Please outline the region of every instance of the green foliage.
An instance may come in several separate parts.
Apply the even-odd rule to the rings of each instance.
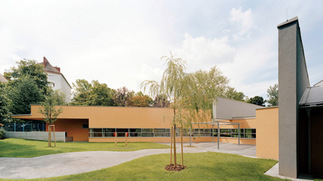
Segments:
[[[5,137],[6,130],[2,127],[0,127],[0,139],[4,139]]]
[[[38,104],[44,100],[44,95],[48,89],[48,84],[47,77],[46,73],[44,73],[42,64],[38,64],[33,60],[27,60],[25,59],[18,62],[17,61],[18,67],[12,67],[10,71],[5,73],[4,76],[10,81],[6,84],[4,93],[6,94],[7,98],[11,100],[11,104],[9,107],[10,112],[14,114],[30,114],[30,104]]]
[[[45,92],[47,89],[48,85],[47,76],[45,72],[44,73],[42,64],[38,64],[35,60],[27,60],[25,59],[18,62],[17,61],[18,67],[19,68],[13,67],[12,67],[10,71],[5,73],[5,77],[10,80],[19,79],[23,77],[28,76],[33,79],[36,84],[41,91]]]
[[[129,91],[126,87],[122,87],[122,88],[117,89],[113,98],[114,102],[116,106],[123,106],[121,107],[130,106],[132,100],[131,100],[134,95],[134,92],[133,91]]]
[[[44,100],[44,95],[40,89],[38,88],[37,84],[33,78],[27,75],[26,76],[22,76],[17,79],[12,80],[7,83],[5,90],[7,97],[8,98],[12,101],[12,105],[10,107],[10,112],[14,114],[29,114],[30,112],[30,105],[33,104],[38,104]]]
[[[191,121],[196,122],[202,122],[211,116],[211,112],[213,104],[217,96],[222,95],[226,88],[228,83],[228,81],[226,77],[221,74],[223,73],[214,67],[209,71],[204,71],[200,70],[190,74],[186,75],[184,92],[182,102],[183,106],[190,111],[190,115],[187,117],[186,115],[186,122],[190,123]]]
[[[254,96],[256,97],[252,97],[247,100],[247,103],[255,104],[261,106],[263,106],[265,104],[266,100],[262,99],[264,98],[260,96]]]
[[[54,90],[56,91],[53,91],[52,95],[56,101],[57,105],[66,105],[65,99],[66,97],[66,95],[62,92],[58,90]]]
[[[223,76],[221,71],[214,67],[209,71],[204,71],[200,70],[193,73],[185,73],[186,67],[185,61],[180,58],[175,58],[171,53],[171,57],[161,57],[166,60],[166,65],[167,65],[160,83],[150,80],[144,81],[141,85],[144,91],[148,90],[151,96],[156,97],[163,95],[165,100],[166,99],[171,101],[171,106],[174,110],[174,116],[172,125],[202,121],[206,120],[211,115],[212,105],[216,97],[223,94],[226,89],[228,82],[227,78]],[[188,114],[183,112],[182,109],[190,110]]]
[[[144,92],[148,89],[151,96],[154,97],[161,95],[165,95],[169,101],[170,100],[172,102],[171,106],[174,111],[174,116],[172,121],[172,125],[175,126],[182,123],[182,118],[180,114],[182,108],[180,104],[180,101],[183,96],[183,90],[185,86],[184,86],[186,82],[184,80],[185,76],[185,72],[184,72],[186,67],[185,62],[183,59],[174,57],[171,53],[170,57],[163,56],[162,59],[166,60],[166,68],[164,72],[161,80],[159,84],[155,81],[151,80],[147,80],[143,82],[142,82],[141,86],[144,90]]]
[[[114,143],[91,143],[85,142],[87,143],[75,142],[57,142],[57,147],[48,147],[46,141],[26,140],[22,139],[8,138],[4,140],[0,140],[0,157],[21,157],[28,158],[47,155],[54,154],[71,152],[92,151],[133,151],[145,149],[166,149],[170,147],[164,144],[154,143],[147,143],[149,142],[142,143],[138,143],[128,142],[127,146],[123,143],[118,144],[115,147]]]
[[[11,100],[8,98],[3,86],[0,86],[0,123],[9,122],[11,113],[10,110],[9,110],[12,104]]]
[[[90,84],[87,80],[83,79],[77,79],[75,85],[73,82],[73,86],[75,90],[73,99],[71,105],[86,105],[93,106],[97,105],[104,106],[113,106],[114,104],[113,95],[114,97],[115,92],[114,90],[109,88],[105,83],[100,83],[96,80],[92,81]]]
[[[227,89],[225,91],[223,96],[226,98],[235,100],[240,101],[244,101],[245,96],[243,92],[239,92],[232,87],[227,87]]]
[[[113,181],[122,180],[136,180],[140,181],[143,180],[156,181],[154,180],[167,181],[173,180],[180,181],[208,181],[213,180],[220,181],[224,180],[235,181],[258,181],[262,180],[271,181],[278,181],[282,179],[265,175],[264,174],[267,170],[274,166],[277,162],[276,160],[260,159],[250,158],[237,155],[211,152],[204,153],[186,153],[185,155],[187,168],[178,172],[173,172],[167,171],[163,168],[168,164],[167,154],[161,154],[148,156],[129,161],[113,167],[85,173],[60,177],[49,178],[48,180],[67,180],[71,181],[76,180],[109,180]]]
[[[39,109],[39,112],[44,115],[45,118],[44,119],[45,122],[50,125],[54,123],[57,119],[58,115],[63,112],[63,110],[60,106],[60,108],[55,107],[57,104],[57,98],[53,92],[50,92],[47,96],[46,94],[45,100],[41,105]]]
[[[270,105],[271,106],[278,106],[278,84],[273,85],[275,86],[270,86],[267,91],[268,95],[268,101],[267,101]]]
[[[153,101],[149,96],[145,95],[137,95],[139,96],[135,96],[131,98],[130,99],[130,105],[128,106],[139,107],[149,107],[152,103],[153,105]]]

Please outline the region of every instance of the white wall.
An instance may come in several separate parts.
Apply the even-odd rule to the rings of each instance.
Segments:
[[[66,97],[65,102],[69,103],[70,101],[71,103],[71,89],[67,82],[66,82],[64,78],[61,74],[56,74],[47,72],[48,77],[48,81],[52,83],[51,86],[53,89],[54,90],[58,90],[64,93]]]
[[[20,138],[25,139],[38,140],[42,140],[47,141],[48,139],[48,132],[43,132],[39,131],[37,132],[7,132],[5,133],[5,137],[10,138]],[[56,140],[56,141],[60,141],[65,142],[65,132],[55,132]],[[52,131],[52,141],[54,141],[54,134]]]

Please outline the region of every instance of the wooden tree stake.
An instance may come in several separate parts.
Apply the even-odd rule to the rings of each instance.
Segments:
[[[170,146],[171,146],[170,149],[170,164],[172,164],[172,153],[173,147],[172,149],[173,143],[173,127],[171,127],[170,132],[171,143]]]
[[[181,158],[182,164],[182,168],[184,168],[183,155],[183,141],[182,130],[182,126],[180,129],[181,143]]]

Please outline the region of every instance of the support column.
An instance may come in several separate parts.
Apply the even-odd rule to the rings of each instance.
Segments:
[[[217,139],[218,145],[217,144],[218,148],[219,150],[220,148],[220,132],[219,121],[217,125],[218,126],[217,130],[218,130],[217,136],[218,140]]]
[[[238,143],[240,146],[240,124],[238,124]]]

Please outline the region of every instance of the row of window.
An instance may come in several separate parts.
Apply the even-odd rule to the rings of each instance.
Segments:
[[[152,128],[146,129],[148,128],[91,128],[89,131],[89,136],[92,137],[114,137],[114,133],[117,133],[118,138],[119,137],[124,137],[127,132],[129,137],[170,137],[170,129]],[[196,129],[188,130],[184,129],[182,134],[184,135],[182,136],[201,136],[210,137],[212,136],[217,137],[218,135],[218,130],[216,129]],[[237,138],[239,134],[238,129],[220,129],[220,137],[230,137]],[[253,139],[256,138],[256,129],[240,129],[240,138],[249,138]],[[176,129],[176,135],[180,137],[180,129]]]
[[[42,122],[43,123],[35,122],[27,122],[25,123],[7,123],[4,125],[4,129],[7,131],[16,132],[23,132],[40,131],[46,131],[46,123]]]

